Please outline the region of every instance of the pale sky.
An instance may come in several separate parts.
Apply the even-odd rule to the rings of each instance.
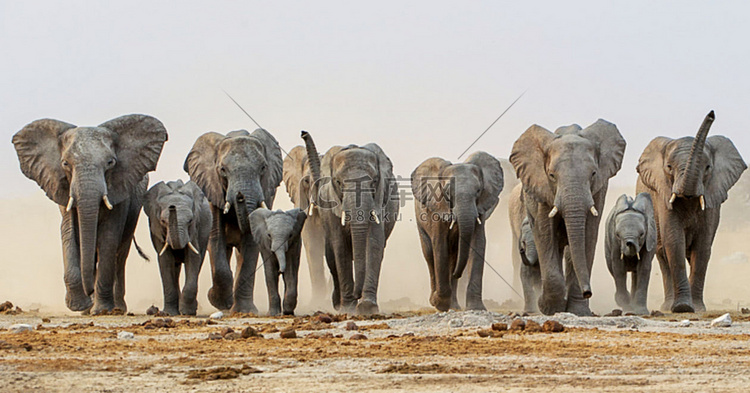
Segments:
[[[693,135],[709,109],[717,111],[712,133],[730,136],[746,159],[750,158],[747,118],[750,113],[750,26],[747,22],[750,6],[742,2],[580,2],[447,2],[443,1],[405,2],[210,2],[1,2],[0,7],[0,148],[0,199],[41,194],[37,185],[22,175],[10,140],[13,134],[35,119],[49,117],[80,125],[94,125],[127,113],[146,113],[165,123],[170,136],[152,180],[187,178],[181,166],[194,140],[204,132],[256,128],[222,92],[225,88],[288,150],[300,143],[299,130],[311,131],[321,151],[334,144],[377,142],[390,155],[397,173],[407,177],[416,165],[431,155],[453,160],[522,92],[529,91],[471,151],[479,149],[506,158],[516,137],[534,122],[550,129],[575,122],[584,127],[601,117],[616,124],[628,142],[623,168],[613,182],[623,185],[634,184],[636,159],[652,137]]]

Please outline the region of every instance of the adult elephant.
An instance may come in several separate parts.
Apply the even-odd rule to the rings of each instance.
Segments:
[[[258,207],[265,206],[272,207],[277,187],[280,183],[282,174],[282,160],[280,146],[274,137],[264,129],[257,129],[251,134],[244,130],[233,131],[225,135],[214,132],[205,133],[197,139],[186,159],[184,169],[202,190],[210,203],[213,217],[209,248],[213,284],[208,293],[210,304],[219,309],[245,313],[258,313],[253,301],[255,277],[259,248],[251,233],[248,215]],[[237,273],[234,277],[229,263],[234,249],[237,250]]]
[[[542,292],[538,301],[539,310],[547,316],[564,310],[579,315],[591,315],[588,299],[592,296],[590,273],[594,257],[600,219],[599,213],[603,208],[609,179],[619,171],[626,146],[625,141],[614,124],[601,119],[584,129],[575,124],[557,129],[554,133],[534,124],[522,134],[514,144],[510,159],[523,185],[523,199],[536,244],[542,277]],[[563,255],[566,263],[564,273],[562,263]]]
[[[144,115],[126,115],[93,127],[78,127],[58,120],[46,119],[33,121],[13,136],[13,143],[17,152],[22,172],[40,185],[48,197],[59,205],[62,216],[61,230],[66,290],[66,306],[73,311],[85,311],[90,309],[95,314],[111,311],[116,308],[124,312],[127,308],[125,301],[125,264],[142,204],[142,198],[148,186],[148,172],[155,170],[164,143],[167,139],[167,132],[160,120]]]
[[[311,189],[313,184],[313,180],[306,149],[302,146],[297,146],[290,150],[283,163],[283,179],[288,194],[295,207],[307,212],[307,216],[302,231],[301,236],[305,251],[307,260],[312,289],[312,296],[311,303],[315,306],[324,306],[326,294],[329,289],[326,282],[324,261],[325,249],[325,233],[323,223],[319,209],[312,201]]]
[[[317,206],[325,231],[326,257],[334,282],[333,306],[346,312],[356,311],[361,314],[378,313],[377,294],[381,265],[387,240],[395,226],[399,209],[398,191],[390,159],[377,144],[334,146],[327,151],[321,161],[310,133],[303,131],[302,136],[305,142],[313,180],[313,203]]]
[[[653,201],[658,237],[656,254],[662,271],[665,299],[661,308],[675,312],[706,311],[703,299],[703,288],[713,240],[720,220],[720,206],[728,198],[728,191],[737,181],[747,166],[731,141],[722,135],[706,138],[715,115],[712,110],[704,120],[695,138],[687,137],[676,139],[657,137],[650,142],[640,157],[637,168],[638,174],[637,192],[650,192]],[[689,280],[686,272],[685,261],[686,256],[691,269]]]
[[[457,299],[457,282],[467,265],[472,265],[466,293],[466,309],[485,310],[482,298],[482,287],[485,245],[485,223],[497,206],[503,186],[503,172],[499,161],[486,152],[475,152],[462,163],[454,164],[441,158],[428,158],[411,173],[411,186],[415,201],[415,210],[422,249],[430,274],[431,290],[430,303],[439,310],[460,309]]]

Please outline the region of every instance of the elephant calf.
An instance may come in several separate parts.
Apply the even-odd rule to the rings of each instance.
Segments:
[[[284,287],[283,315],[293,315],[297,304],[297,290],[301,248],[301,232],[307,216],[305,212],[298,208],[287,211],[278,210],[272,211],[265,208],[258,208],[251,213],[249,219],[252,234],[256,243],[260,245],[260,251],[263,258],[269,302],[269,315],[280,315],[282,310],[278,287],[278,276],[283,275]]]
[[[159,265],[163,285],[164,301],[164,312],[170,315],[195,315],[197,310],[198,277],[201,269],[208,243],[212,222],[211,208],[203,193],[195,183],[190,181],[184,184],[181,180],[166,183],[160,182],[149,189],[144,202],[144,209],[149,219],[151,238],[154,248],[158,251]],[[185,268],[185,283],[181,293],[179,289],[179,276],[183,264]]]
[[[657,235],[654,217],[654,210],[651,197],[648,193],[640,193],[633,199],[624,194],[619,197],[608,218],[606,229],[605,252],[608,268],[615,281],[616,287],[615,299],[618,305],[628,312],[639,314],[648,314],[646,303],[652,260],[656,251]],[[626,289],[627,272],[631,272],[631,293]]]
[[[520,276],[524,297],[524,312],[534,313],[539,311],[537,303],[541,288],[541,272],[531,222],[528,217],[523,202],[523,184],[519,184],[512,190],[508,206],[512,233],[512,259],[514,270]]]

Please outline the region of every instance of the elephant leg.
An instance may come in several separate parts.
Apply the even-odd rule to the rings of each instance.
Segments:
[[[533,313],[538,311],[538,307],[537,303],[538,299],[538,295],[535,290],[534,285],[535,274],[534,267],[521,264],[519,267],[519,274],[524,297],[524,312]],[[540,276],[537,280],[541,281]]]
[[[538,301],[539,310],[546,315],[552,315],[566,310],[565,285],[565,279],[562,269],[562,260],[561,256],[562,252],[554,240],[540,234],[550,231],[549,227],[543,232],[545,225],[540,225],[543,221],[537,220],[538,225],[534,226],[534,237],[538,253],[542,280],[542,292]]]
[[[232,312],[247,313],[257,314],[258,310],[253,301],[254,295],[254,290],[259,252],[259,249],[249,233],[242,236],[241,245],[237,257],[237,272],[234,284],[234,304],[231,309]]]
[[[117,267],[118,251],[123,235],[123,227],[122,223],[126,221],[126,212],[122,203],[105,214],[109,214],[102,221],[98,228],[97,249],[96,283],[94,305],[92,309],[92,314],[99,314],[111,311],[115,308],[114,297],[114,285]]]
[[[705,244],[695,244],[691,252],[690,263],[691,268],[689,277],[691,297],[696,312],[704,312],[706,309],[703,299],[703,293],[707,268],[711,253],[710,243],[707,247]]]
[[[430,277],[430,298],[435,293],[436,289],[436,282],[434,262],[434,257],[432,245],[430,237],[424,229],[418,226],[418,231],[420,238],[421,247],[423,255],[427,264],[428,270]]]
[[[631,296],[627,289],[627,272],[621,262],[619,260],[612,263],[610,272],[615,282],[615,300],[618,306],[627,312],[631,312],[630,306],[631,300]]]
[[[80,249],[78,240],[77,225],[77,215],[70,212],[66,212],[64,207],[60,207],[62,216],[61,233],[64,267],[64,280],[66,287],[66,294],[65,298],[66,306],[72,311],[85,311],[91,308],[93,303],[90,297],[83,292],[80,263]]]
[[[332,247],[330,243],[326,240],[325,244],[326,260],[333,283],[333,286],[331,296],[332,305],[334,308],[334,310],[340,310],[341,306],[341,291],[339,283],[338,273],[336,267],[336,261],[335,254]]]
[[[302,238],[306,254],[309,273],[311,281],[312,292],[311,297],[311,304],[315,306],[320,306],[325,304],[326,290],[326,279],[324,269],[325,240],[320,226],[304,225],[302,233]]]
[[[196,315],[198,303],[197,301],[198,283],[199,276],[203,261],[201,255],[197,255],[193,252],[189,252],[185,257],[184,270],[185,268],[185,281],[179,301],[179,312],[183,315]]]
[[[450,309],[455,310],[461,310],[463,309],[458,300],[459,296],[459,293],[463,293],[465,299],[466,288],[461,288],[461,284],[466,284],[468,280],[467,276],[462,276],[463,283],[461,279],[454,279],[452,273],[456,268],[458,257],[458,252],[457,248],[449,246],[448,257],[448,262],[450,278],[451,297],[450,302]]]
[[[647,294],[651,271],[651,259],[643,258],[642,263],[637,268],[636,272],[633,273],[633,285],[631,305],[632,305],[634,313],[640,315],[647,315],[649,312],[647,306]]]
[[[447,311],[453,306],[457,306],[457,302],[453,305],[453,300],[455,297],[455,285],[451,282],[452,270],[455,264],[455,258],[451,258],[447,237],[445,234],[441,234],[440,237],[433,242],[433,255],[436,283],[436,289],[430,297],[430,303],[436,308],[441,311]],[[454,261],[451,264],[451,259]]]
[[[484,224],[480,224],[475,231],[472,239],[471,248],[469,251],[469,263],[471,267],[466,294],[466,310],[486,310],[482,298],[483,273],[485,262],[485,252],[486,242],[484,230]]]
[[[178,267],[172,250],[168,250],[158,257],[159,269],[162,281],[164,302],[163,307],[163,311],[170,315],[179,315],[179,308],[180,294],[178,277],[179,273],[175,274],[175,271],[178,271]]]
[[[114,296],[115,308],[127,313],[127,305],[124,298],[125,294],[125,269],[126,263],[132,244],[136,227],[141,209],[141,204],[134,202],[132,198],[129,202],[129,208],[125,225],[123,229],[122,239],[119,245],[117,253],[114,289]]]
[[[283,276],[284,284],[283,315],[294,315],[294,311],[297,305],[298,293],[299,250],[299,247],[295,252],[290,249],[287,260],[287,267]]]
[[[212,277],[212,286],[208,292],[208,298],[210,303],[216,308],[222,310],[229,310],[233,305],[233,275],[229,261],[231,258],[231,247],[227,245],[226,237],[222,215],[222,211],[212,206],[213,221],[208,248]]]
[[[373,223],[371,227],[375,226],[372,230],[367,242],[367,247],[368,251],[366,261],[364,281],[362,292],[362,296],[357,305],[357,313],[367,315],[379,313],[379,308],[377,302],[377,293],[379,285],[380,274],[385,245],[385,237],[383,224],[376,225]]]
[[[656,257],[659,263],[662,276],[664,296],[664,300],[660,308],[663,311],[671,311],[671,308],[674,301],[674,292],[671,279],[671,270],[664,249],[662,248],[657,251]]]
[[[666,254],[671,272],[671,283],[673,287],[674,295],[674,301],[670,310],[675,313],[690,312],[694,312],[695,310],[690,292],[690,284],[687,276],[686,267],[685,242],[684,236],[680,235],[672,236],[670,240],[670,244],[665,245]]]
[[[331,246],[335,255],[336,272],[338,276],[338,280],[341,303],[340,310],[344,313],[352,313],[355,309],[357,300],[354,295],[354,287],[352,259],[353,258],[351,250],[346,241],[347,240],[338,235],[335,239],[332,239]]]
[[[275,255],[264,250],[263,255],[264,264],[263,262],[269,305],[268,314],[271,316],[276,316],[281,314],[281,300],[279,294],[279,290],[278,286],[279,282],[279,265]]]

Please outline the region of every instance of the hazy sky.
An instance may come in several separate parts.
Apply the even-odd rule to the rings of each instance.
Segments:
[[[616,124],[628,142],[625,161],[615,183],[634,184],[636,159],[651,137],[693,135],[707,112],[713,108],[718,116],[711,133],[728,135],[748,160],[750,154],[747,118],[750,114],[750,29],[747,3],[649,2],[522,2],[370,2],[201,2],[1,2],[0,7],[0,152],[0,198],[27,196],[42,192],[21,174],[11,142],[12,135],[34,119],[49,117],[80,125],[95,125],[125,113],[146,113],[163,120],[170,134],[153,180],[187,177],[181,165],[194,140],[204,132],[256,127],[222,94],[223,87],[288,149],[300,143],[299,130],[310,130],[322,151],[334,144],[378,142],[392,159],[397,173],[407,176],[427,156],[455,159],[520,93],[529,91],[475,147],[506,158],[516,137],[534,122],[551,129],[573,122],[585,126],[602,117]]]

